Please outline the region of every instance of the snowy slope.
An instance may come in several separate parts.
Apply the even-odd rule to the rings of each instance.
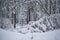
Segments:
[[[23,34],[15,32],[7,31],[0,29],[0,40],[60,40],[60,29],[54,31],[50,31],[45,33],[31,33]]]
[[[31,38],[30,35],[31,37],[31,33],[26,34],[22,34],[15,32],[5,31],[0,29],[0,40],[28,40]]]
[[[33,40],[60,40],[60,30],[54,30],[56,31],[52,31],[44,33],[38,34],[40,33],[35,33],[33,34],[34,38]]]

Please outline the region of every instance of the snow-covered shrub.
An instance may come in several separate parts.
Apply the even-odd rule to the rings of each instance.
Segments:
[[[59,19],[56,14],[54,17],[54,15],[52,16],[45,17],[45,16],[37,21],[32,21],[28,24],[29,26],[26,25],[26,27],[28,27],[31,32],[45,32],[51,30],[57,29],[60,28],[59,25],[60,24],[56,21]]]
[[[1,18],[2,22],[2,27],[0,28],[4,29],[8,29],[12,28],[12,25],[10,20],[6,18]]]

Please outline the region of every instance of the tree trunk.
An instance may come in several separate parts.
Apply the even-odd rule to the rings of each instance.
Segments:
[[[16,14],[14,14],[14,20],[13,18],[14,22],[14,28],[16,28]]]

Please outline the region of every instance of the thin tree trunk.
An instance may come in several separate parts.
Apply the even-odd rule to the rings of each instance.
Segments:
[[[14,28],[16,28],[16,14],[14,14],[14,20],[13,18],[14,22]]]

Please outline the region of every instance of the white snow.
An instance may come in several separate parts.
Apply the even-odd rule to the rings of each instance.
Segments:
[[[0,40],[60,40],[60,29],[58,29],[56,30],[43,33],[28,33],[24,34],[15,32],[12,32],[8,30],[8,31],[0,29]]]

